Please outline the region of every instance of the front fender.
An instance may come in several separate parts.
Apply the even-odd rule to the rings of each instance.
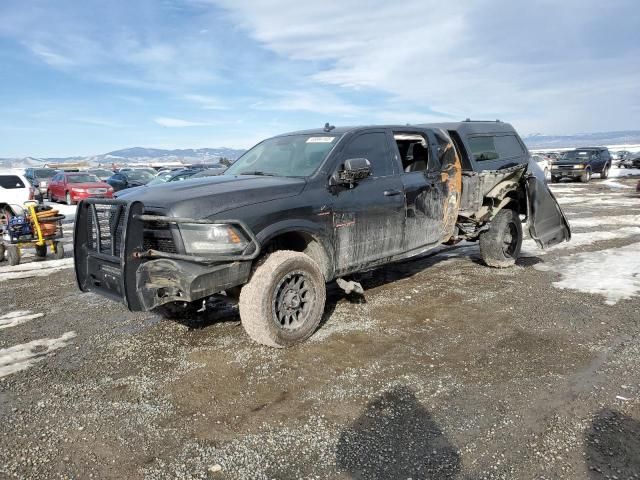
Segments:
[[[333,274],[334,259],[333,250],[331,242],[322,226],[309,220],[301,219],[287,219],[271,224],[256,234],[256,237],[261,247],[265,245],[271,240],[278,236],[286,233],[297,232],[303,233],[310,236],[321,245],[323,249],[331,267],[331,274]]]

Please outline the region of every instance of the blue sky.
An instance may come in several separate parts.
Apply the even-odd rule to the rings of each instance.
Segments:
[[[48,156],[89,155],[132,146],[169,148],[246,147],[267,136],[289,130],[332,124],[412,123],[474,118],[511,121],[522,133],[564,134],[640,128],[640,1],[542,0],[473,0],[446,2],[440,0],[307,2],[296,0],[78,0],[74,1],[2,0],[0,7],[0,156]]]

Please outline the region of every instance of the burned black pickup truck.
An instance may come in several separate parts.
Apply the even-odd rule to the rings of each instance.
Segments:
[[[533,239],[543,248],[570,239],[570,226],[547,186],[543,174],[512,127],[504,122],[467,122],[408,126],[330,127],[281,135],[265,140],[249,150],[222,175],[133,190],[115,199],[89,199],[79,203],[75,227],[75,270],[80,290],[102,294],[124,303],[132,311],[154,310],[168,317],[188,316],[202,307],[204,299],[217,294],[238,295],[241,320],[246,331],[256,342],[276,347],[290,346],[309,337],[319,325],[324,309],[327,281],[421,254],[443,243],[451,244],[461,240],[478,241],[483,261],[494,268],[514,265],[521,248],[524,221]]]

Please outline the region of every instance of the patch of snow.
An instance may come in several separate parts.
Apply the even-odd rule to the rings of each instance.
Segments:
[[[71,340],[77,336],[74,331],[64,333],[61,337],[51,339],[47,338],[36,340],[4,349],[0,349],[0,378],[28,368],[34,364],[44,359],[55,351],[68,345]]]
[[[640,207],[640,198],[617,196],[608,196],[604,195],[598,196],[592,196],[569,195],[565,196],[561,196],[557,197],[558,202],[562,205],[580,204],[586,206],[609,206],[632,207]]]
[[[536,254],[540,255],[552,251],[564,249],[571,249],[586,245],[590,245],[597,242],[631,237],[636,235],[640,235],[640,227],[624,227],[619,229],[610,231],[581,232],[577,233],[572,233],[572,237],[570,242],[564,242],[544,250],[539,250]],[[531,239],[524,239],[522,248],[530,255],[530,250],[538,248],[536,243]]]
[[[27,321],[42,317],[44,316],[44,313],[40,313],[34,314],[28,310],[21,310],[8,313],[0,316],[0,330],[16,326],[27,322]]]
[[[630,169],[621,168],[617,169],[611,169],[610,172],[609,176],[615,178],[619,178],[631,176],[640,176],[640,169]]]
[[[561,275],[562,279],[552,283],[556,287],[562,289],[570,289],[604,296],[606,304],[613,305],[622,300],[629,299],[640,294],[640,243],[635,243],[621,248],[615,248],[589,253],[579,253],[558,259],[552,264],[537,264],[533,267],[538,270],[555,272]]]
[[[619,215],[617,216],[604,216],[580,218],[572,219],[570,223],[571,227],[593,227],[607,225],[619,225],[640,226],[640,215]]]
[[[41,261],[5,267],[0,267],[0,282],[10,280],[26,278],[47,276],[58,271],[69,268],[72,268],[74,262],[73,258],[65,258],[65,259]]]
[[[606,185],[607,187],[614,188],[626,189],[633,188],[615,181],[612,179],[608,179],[599,183],[602,185]]]

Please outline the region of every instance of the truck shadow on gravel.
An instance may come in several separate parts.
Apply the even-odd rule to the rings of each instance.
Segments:
[[[592,422],[591,428],[585,434],[585,460],[590,479],[617,478],[621,479],[632,478],[640,478],[640,421],[634,419],[614,410],[604,409],[597,413]]]
[[[431,415],[419,402],[412,391],[404,386],[398,386],[384,393],[369,403],[352,425],[341,433],[337,447],[336,456],[337,466],[354,479],[452,479],[459,478],[461,467],[461,459],[456,447],[448,440]]]

